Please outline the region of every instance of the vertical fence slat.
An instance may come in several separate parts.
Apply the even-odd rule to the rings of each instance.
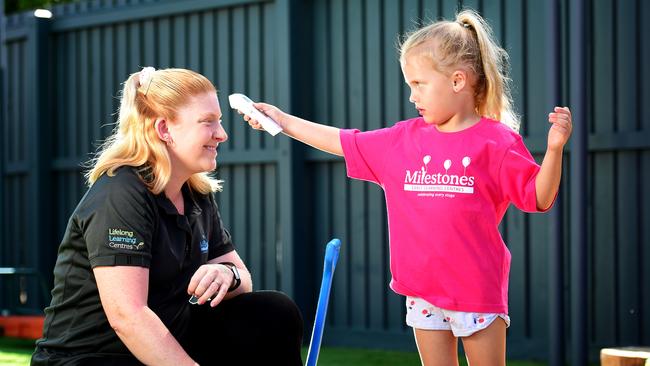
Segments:
[[[99,142],[102,137],[101,132],[101,124],[107,122],[102,114],[101,107],[104,96],[101,87],[101,75],[103,70],[101,56],[101,29],[95,28],[90,31],[90,44],[89,67],[90,71],[89,80],[89,87],[90,119],[86,122],[90,124],[90,152],[94,153]]]
[[[203,35],[200,31],[200,18],[198,14],[195,13],[188,16],[188,47],[187,51],[188,57],[188,68],[199,72],[203,72],[203,66],[201,63],[201,55],[203,51],[203,38],[202,40]]]
[[[650,3],[645,1],[639,1],[640,7],[637,14],[637,19],[643,20],[636,23],[640,29],[638,33],[639,57],[640,75],[638,83],[640,87],[638,98],[638,116],[647,116],[650,111],[650,103],[642,102],[650,99],[650,89],[646,86],[650,85],[650,69],[646,65],[650,65],[650,22],[644,21],[650,17]],[[650,291],[645,291],[650,285],[650,251],[647,244],[641,246],[641,255],[639,256],[642,272],[639,290],[642,294],[641,305],[642,309],[641,332],[641,344],[650,344],[650,309]],[[650,243],[650,200],[650,196],[645,189],[640,189],[642,197],[639,201],[641,208],[641,227],[640,243]],[[641,152],[641,161],[639,168],[641,174],[640,187],[647,187],[650,183],[650,150]],[[650,131],[650,118],[642,118],[639,122],[642,131]]]
[[[232,59],[232,67],[230,71],[232,74],[232,92],[237,92],[247,94],[251,93],[247,89],[247,66],[249,62],[247,53],[247,49],[244,45],[246,44],[246,37],[249,31],[249,25],[245,16],[245,10],[241,8],[232,9],[231,37],[232,47],[231,55]],[[245,134],[248,132],[243,128],[240,115],[235,115],[235,118],[231,121],[230,134],[230,142],[231,148],[239,151],[246,149]]]
[[[650,307],[650,291],[645,290],[650,286],[650,268],[647,263],[650,263],[650,249],[646,244],[650,242],[650,194],[644,189],[640,189],[641,196],[639,200],[639,204],[641,208],[640,223],[640,252],[638,257],[641,273],[639,286],[637,289],[641,294],[640,315],[640,344],[650,344],[650,311],[646,310]],[[639,164],[640,182],[640,187],[647,187],[650,183],[650,151],[641,152],[641,163]]]
[[[277,289],[280,283],[279,262],[278,253],[278,232],[279,226],[276,217],[278,217],[279,210],[278,205],[277,168],[272,165],[267,165],[263,168],[265,180],[263,185],[264,199],[263,203],[264,207],[264,232],[263,243],[265,288],[270,289]]]
[[[350,211],[349,223],[350,227],[348,251],[350,270],[349,285],[351,289],[348,299],[350,303],[350,320],[353,328],[365,328],[368,314],[366,306],[368,286],[365,275],[367,264],[366,252],[367,240],[367,202],[365,193],[367,182],[351,181],[349,187],[350,203],[349,207]],[[349,109],[348,120],[350,124],[354,124],[365,130],[366,125],[364,76],[364,51],[362,47],[365,35],[363,31],[364,19],[362,12],[362,2],[348,2],[345,10],[347,17],[347,47],[346,51],[349,61],[346,66],[348,75],[346,88],[349,96]]]
[[[331,170],[333,186],[332,189],[333,232],[343,243],[347,243],[345,252],[340,255],[335,276],[332,290],[333,294],[330,302],[332,311],[331,316],[337,327],[349,327],[351,324],[350,303],[351,293],[350,268],[352,259],[350,254],[353,245],[350,240],[351,236],[348,229],[349,215],[349,206],[348,201],[350,197],[348,193],[349,189],[344,165],[340,163],[333,165]]]
[[[114,27],[110,26],[102,27],[102,73],[103,77],[102,84],[104,98],[102,102],[102,116],[111,117],[116,109],[117,102],[113,98],[117,96],[118,91],[116,87],[118,84],[115,80],[115,60],[107,60],[108,56],[114,54],[114,46],[115,42],[114,35]],[[102,129],[101,127],[102,136],[108,136],[114,126],[111,118],[104,122]]]
[[[261,15],[259,6],[252,6],[247,8],[247,24],[248,22],[246,43],[247,63],[246,68],[241,67],[246,73],[247,77],[245,89],[248,94],[252,99],[257,101],[261,100],[263,84],[261,65],[262,55],[260,52],[262,48],[261,31]],[[249,128],[239,120],[239,128],[244,127],[247,149],[254,150],[260,150],[262,141],[263,134],[258,131]]]
[[[7,92],[6,88],[7,56],[6,33],[6,28],[5,5],[4,0],[0,0],[0,127],[0,131],[3,135],[0,139],[0,150],[1,154],[0,159],[0,223],[5,223],[5,213],[7,208],[5,195],[7,191],[5,177],[7,158],[7,132],[9,123],[7,112]],[[8,256],[9,247],[4,245],[0,245],[0,265],[6,265],[5,261]],[[7,242],[6,229],[4,224],[0,224],[0,242]],[[6,298],[6,294],[4,293],[4,289],[0,288],[0,297]]]
[[[224,102],[224,106],[228,106],[227,95],[234,91],[232,80],[233,76],[231,72],[232,67],[231,40],[230,10],[222,10],[217,13],[216,19],[217,29],[217,46],[218,52],[217,75],[217,87],[224,92],[220,99]],[[230,137],[232,133],[232,128],[240,117],[229,107],[222,108],[223,118],[223,125]],[[221,150],[230,152],[234,147],[231,137]]]
[[[382,89],[384,122],[383,120],[381,125],[391,126],[397,121],[402,120],[401,101],[402,96],[401,89],[403,84],[401,71],[396,52],[393,47],[388,47],[385,45],[394,45],[401,30],[400,21],[396,15],[400,13],[399,8],[401,4],[397,1],[385,0],[383,3],[383,28],[382,37],[384,46],[382,50],[382,58],[384,62],[383,79],[386,86]],[[386,310],[387,314],[387,326],[390,330],[397,331],[401,330],[404,326],[404,317],[405,307],[404,303],[400,297],[395,295],[390,291],[387,300]],[[384,257],[384,278],[391,279],[390,270],[389,255]]]
[[[249,215],[248,220],[248,240],[250,243],[250,249],[247,262],[248,266],[255,269],[252,274],[254,284],[262,284],[264,275],[263,270],[263,256],[262,252],[264,244],[262,238],[262,222],[264,213],[260,204],[262,201],[262,193],[263,179],[261,165],[255,164],[248,167],[248,197],[246,209]]]
[[[158,19],[154,32],[157,35],[156,40],[158,44],[158,55],[157,62],[160,68],[168,68],[173,66],[172,55],[172,38],[171,34],[172,32],[170,18],[168,17]]]
[[[218,60],[218,52],[216,52],[216,42],[215,38],[216,32],[214,21],[215,17],[214,12],[204,12],[201,16],[201,20],[200,22],[201,26],[199,31],[202,35],[202,44],[201,59],[200,61],[203,73],[208,79],[212,81],[219,93],[220,92],[218,80],[214,79],[216,75],[215,71]],[[229,106],[225,104],[221,106],[223,110]]]
[[[171,47],[172,53],[172,67],[184,68],[188,67],[188,45],[187,43],[188,39],[186,18],[185,14],[180,14],[172,17],[171,21],[172,37],[171,35],[173,41]]]
[[[374,185],[367,185],[367,212],[365,216],[367,232],[366,244],[367,262],[365,270],[368,274],[368,296],[367,303],[369,322],[368,327],[373,330],[384,330],[385,324],[385,294],[387,290],[387,281],[384,277],[384,259],[386,255],[387,241],[383,230],[385,213],[383,209],[384,198],[381,189]],[[365,20],[365,55],[364,62],[365,78],[366,126],[368,130],[381,128],[383,124],[383,111],[378,107],[382,105],[382,70],[384,63],[382,59],[382,6],[374,2],[366,1],[364,10]]]
[[[636,152],[619,152],[615,160],[618,175],[616,183],[616,199],[614,203],[617,207],[616,224],[617,228],[615,240],[617,244],[617,267],[618,273],[616,286],[618,290],[618,315],[612,318],[618,325],[619,335],[617,340],[623,344],[640,344],[640,330],[639,305],[641,272],[639,266],[639,262],[635,259],[640,252],[640,238],[637,230],[640,226],[639,214],[641,213],[638,203],[640,192],[638,184],[639,180],[638,161],[640,154]]]
[[[51,201],[51,195],[47,189],[50,185],[49,164],[51,142],[50,135],[50,117],[47,113],[50,109],[50,97],[49,93],[50,81],[49,71],[50,65],[40,61],[50,59],[49,33],[51,20],[33,17],[28,20],[29,29],[23,63],[20,67],[20,80],[25,86],[21,104],[24,109],[24,119],[20,126],[25,128],[26,133],[21,137],[26,139],[19,142],[25,150],[25,159],[28,166],[28,175],[26,185],[21,186],[22,200],[18,206],[18,220],[21,220],[24,228],[24,242],[22,247],[25,252],[24,257],[18,263],[45,272],[49,267],[52,252],[46,250],[39,256],[34,256],[33,253],[40,253],[40,244],[49,241],[45,233],[49,233],[50,223],[47,216]],[[48,300],[41,297],[38,287],[29,288],[30,297],[38,302],[32,306]],[[11,244],[17,244],[12,239]]]

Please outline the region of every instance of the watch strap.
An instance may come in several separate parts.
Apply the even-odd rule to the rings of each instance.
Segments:
[[[238,268],[237,267],[234,263],[230,262],[220,262],[219,264],[225,265],[227,267],[233,272],[233,282],[229,288],[227,292],[231,292],[238,288],[241,284],[241,279]]]

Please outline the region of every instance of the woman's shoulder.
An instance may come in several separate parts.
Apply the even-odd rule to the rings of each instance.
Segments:
[[[134,221],[143,217],[152,218],[157,215],[156,198],[139,177],[136,168],[124,166],[117,169],[110,174],[106,172],[96,180],[88,190],[74,210],[73,218],[79,227],[84,227],[92,220],[107,220],[116,215],[122,218],[127,218]]]
[[[86,199],[103,200],[134,201],[143,203],[153,197],[153,195],[148,188],[142,179],[138,168],[129,166],[118,167],[113,173],[106,172],[95,181],[88,191]]]
[[[106,172],[99,177],[93,186],[116,188],[126,188],[130,187],[134,189],[147,189],[141,177],[140,168],[129,166],[123,166],[116,169],[112,172]]]

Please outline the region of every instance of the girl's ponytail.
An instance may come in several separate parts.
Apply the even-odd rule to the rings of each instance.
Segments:
[[[513,104],[509,85],[510,80],[507,76],[507,70],[509,66],[507,52],[496,43],[489,24],[473,10],[463,10],[457,15],[456,20],[461,26],[474,33],[478,44],[480,65],[474,69],[483,71],[477,73],[478,80],[476,88],[476,101],[479,114],[498,120],[515,130],[519,131],[519,123],[518,118],[513,109]]]

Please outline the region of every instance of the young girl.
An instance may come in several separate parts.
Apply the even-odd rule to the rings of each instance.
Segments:
[[[455,21],[440,21],[418,30],[408,36],[401,46],[400,60],[404,78],[411,90],[410,99],[422,117],[399,122],[391,127],[362,133],[357,130],[343,130],[310,122],[287,114],[268,104],[256,103],[257,107],[280,124],[287,135],[330,153],[344,156],[349,177],[377,183],[384,189],[389,220],[392,290],[406,296],[407,324],[413,328],[422,363],[426,365],[457,365],[457,338],[461,337],[469,363],[473,365],[505,365],[505,329],[508,325],[507,292],[511,256],[498,231],[498,226],[510,203],[527,212],[546,211],[551,207],[559,187],[563,148],[572,132],[570,109],[557,107],[549,115],[550,128],[546,153],[541,167],[536,164],[517,132],[517,124],[506,77],[503,73],[507,53],[495,43],[488,24],[474,11],[465,10],[458,14]],[[258,121],[244,116],[253,128],[260,129]]]

